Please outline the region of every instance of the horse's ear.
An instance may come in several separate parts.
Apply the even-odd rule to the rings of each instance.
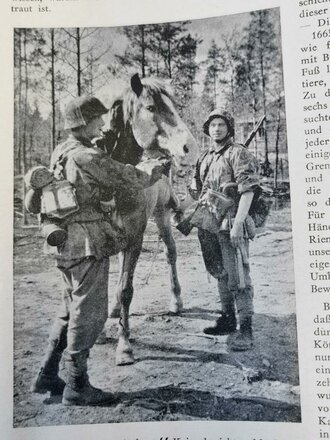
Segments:
[[[116,100],[113,104],[110,110],[110,129],[115,132],[118,133],[118,132],[123,130],[124,126],[123,115],[123,104],[122,100]]]
[[[143,84],[142,84],[139,76],[137,72],[136,74],[131,77],[131,87],[135,94],[139,97],[141,94],[143,90]]]

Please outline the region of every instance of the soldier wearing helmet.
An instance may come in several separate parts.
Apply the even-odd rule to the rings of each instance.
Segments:
[[[235,127],[233,117],[226,111],[218,108],[210,113],[203,126],[204,133],[211,138],[210,146],[197,162],[194,179],[192,184],[194,197],[201,200],[207,196],[208,189],[223,194],[229,186],[237,188],[235,196],[235,203],[219,226],[219,230],[215,233],[199,227],[198,234],[206,267],[209,273],[217,279],[221,305],[221,313],[214,325],[204,329],[205,334],[218,335],[232,334],[227,342],[233,350],[241,351],[249,349],[253,345],[252,330],[253,300],[253,288],[250,276],[248,256],[248,232],[251,228],[251,219],[248,214],[254,194],[259,184],[256,158],[242,145],[234,142]],[[244,277],[243,284],[239,281],[237,261],[237,248],[242,253],[243,263],[241,276]],[[237,331],[236,311],[239,317],[239,330]]]
[[[51,158],[51,168],[55,173],[60,172],[69,183],[74,187],[79,209],[73,212],[60,223],[61,227],[66,229],[67,235],[66,241],[55,249],[56,262],[64,282],[64,288],[61,306],[51,331],[48,347],[39,373],[31,387],[32,392],[39,393],[48,392],[63,395],[62,402],[67,405],[94,405],[113,400],[112,394],[93,387],[89,382],[87,371],[87,357],[106,321],[108,310],[108,293],[109,255],[117,252],[112,247],[114,242],[113,231],[101,208],[101,201],[104,194],[125,189],[139,190],[151,186],[161,177],[164,168],[160,161],[154,160],[152,171],[150,175],[130,165],[125,165],[113,160],[105,153],[92,144],[93,139],[100,136],[104,122],[102,117],[108,110],[97,98],[84,96],[72,100],[67,106],[65,112],[65,126],[71,132],[67,140],[56,147]],[[65,348],[67,352],[66,365],[68,372],[66,384],[58,375],[60,361]]]

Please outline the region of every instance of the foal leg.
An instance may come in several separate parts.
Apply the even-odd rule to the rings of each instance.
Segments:
[[[154,213],[156,223],[159,230],[160,236],[163,240],[164,244],[164,249],[166,256],[170,274],[171,292],[171,296],[170,305],[169,309],[171,313],[177,314],[181,312],[183,308],[183,304],[181,296],[181,288],[178,277],[176,263],[177,258],[176,245],[172,233],[170,220],[171,212],[168,210],[159,210]]]
[[[129,339],[130,332],[129,327],[129,309],[133,295],[133,277],[136,266],[142,247],[143,236],[141,235],[135,243],[129,248],[120,254],[119,258],[120,260],[120,276],[117,287],[117,301],[121,306],[118,330],[118,343],[116,351],[116,365],[126,365],[134,363],[133,351]]]

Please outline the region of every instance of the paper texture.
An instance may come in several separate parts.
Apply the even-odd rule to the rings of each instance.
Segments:
[[[330,365],[329,172],[330,19],[328,1],[304,0],[201,1],[193,0],[169,1],[63,0],[6,0],[1,13],[1,143],[4,156],[1,162],[1,289],[0,352],[1,358],[0,431],[5,439],[90,438],[125,440],[185,439],[190,440],[269,440],[330,438],[329,394]],[[244,142],[255,122],[266,112],[266,120],[248,149],[256,156],[263,171],[263,183],[278,191],[268,222],[250,246],[251,272],[254,284],[254,347],[249,351],[235,355],[227,348],[225,336],[206,338],[201,329],[218,317],[217,283],[205,271],[196,231],[186,238],[176,230],[179,277],[184,305],[182,315],[168,314],[170,298],[166,258],[159,250],[158,231],[154,222],[149,221],[134,283],[135,289],[130,318],[132,344],[136,361],[133,365],[115,365],[118,318],[107,321],[105,344],[95,346],[89,362],[91,383],[113,391],[120,400],[115,405],[96,407],[66,407],[57,398],[29,393],[31,379],[37,374],[47,343],[47,336],[60,299],[61,281],[49,257],[43,257],[42,240],[32,216],[22,212],[22,176],[33,165],[46,164],[53,146],[65,138],[62,115],[64,106],[79,91],[94,94],[110,107],[123,86],[128,84],[135,68],[142,75],[171,79],[176,93],[174,103],[201,150],[206,150],[210,142],[201,129],[210,108],[230,104],[236,124],[236,141]],[[167,23],[176,23],[174,40],[182,35],[186,38],[169,53],[158,29],[147,25]],[[147,54],[138,52],[131,25],[146,25],[150,40]],[[189,174],[184,179],[174,177],[174,191],[183,200],[194,162],[190,157]],[[110,298],[114,296],[118,267],[117,259],[112,256],[110,264]],[[58,132],[51,134],[52,68],[55,73],[53,93],[58,97],[53,112]],[[80,42],[81,76],[77,84],[77,38]],[[22,169],[22,145],[20,139],[24,139],[26,162]],[[25,125],[29,112],[29,130]]]

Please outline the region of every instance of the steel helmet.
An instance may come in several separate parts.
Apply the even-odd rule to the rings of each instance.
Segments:
[[[84,126],[94,118],[102,115],[108,112],[108,109],[102,104],[100,100],[92,96],[81,96],[70,101],[67,105],[65,109],[65,129],[72,129]]]
[[[228,128],[228,131],[230,136],[234,136],[235,131],[234,124],[234,119],[230,113],[223,109],[219,108],[214,110],[209,114],[209,115],[203,126],[203,132],[207,135],[209,136],[209,125],[212,120],[219,117],[223,119],[226,123]]]

